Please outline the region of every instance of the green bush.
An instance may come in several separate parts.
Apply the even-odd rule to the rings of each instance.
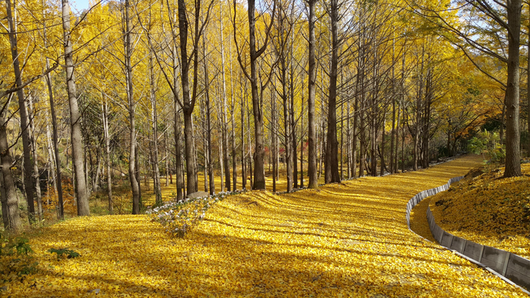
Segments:
[[[21,237],[10,238],[0,231],[0,281],[2,283],[11,281],[17,278],[21,278],[26,275],[36,272],[38,263],[34,261],[33,257],[31,255],[33,251],[30,246],[29,241],[26,237],[19,236]]]
[[[67,248],[63,248],[57,249],[52,248],[47,251],[51,253],[56,253],[58,259],[65,258],[75,258],[80,256],[80,254],[74,251]]]
[[[500,143],[500,138],[497,132],[489,132],[486,130],[480,132],[468,142],[467,148],[469,152],[476,154],[481,154],[484,159],[494,163],[499,162],[503,162],[505,158],[506,154],[504,145]]]

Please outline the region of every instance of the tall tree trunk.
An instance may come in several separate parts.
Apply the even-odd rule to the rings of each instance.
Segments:
[[[423,86],[424,82],[423,78],[424,62],[424,46],[423,44],[421,61],[418,79],[418,92],[416,100],[415,118],[414,133],[413,139],[414,143],[413,152],[413,170],[416,171],[418,170],[418,165],[420,145],[420,139],[422,127],[421,122],[421,112],[423,93]]]
[[[528,135],[527,152],[527,156],[530,157],[530,50],[527,50],[527,103],[527,131]],[[530,24],[529,22],[527,29],[528,36],[527,37],[527,49],[530,49]],[[529,14],[529,18],[530,16],[530,9],[528,10]]]
[[[276,156],[280,155],[279,154],[278,145],[278,137],[277,139],[278,130],[277,125],[278,121],[277,117],[276,95],[275,91],[272,90],[271,93],[271,124],[270,135],[272,146],[272,170],[273,190],[274,194],[277,190],[277,175],[278,165]],[[289,185],[289,179],[287,184]],[[289,186],[288,187],[287,187],[289,192]],[[285,112],[284,115],[285,117]]]
[[[230,75],[231,97],[231,129],[232,127],[231,134],[231,144],[232,166],[233,190],[235,191],[237,188],[237,165],[236,142],[236,137],[235,132],[236,128],[235,119],[235,105],[236,103],[234,85],[233,73],[232,62],[232,46],[231,48],[232,43],[230,41],[229,46],[230,44],[229,50],[230,56]]]
[[[3,189],[1,198],[2,208],[2,217],[5,229],[15,234],[19,233],[22,229],[22,224],[19,213],[18,202],[13,176],[11,171],[12,159],[10,154],[6,129],[7,123],[4,114],[0,115],[0,152],[1,170],[2,174],[0,178],[2,178],[0,185]]]
[[[174,122],[175,144],[175,154],[176,160],[175,164],[176,172],[176,192],[177,190],[176,199],[178,201],[182,201],[184,197],[184,189],[183,191],[184,179],[182,170],[181,137],[181,130],[180,113],[178,107],[178,98],[174,95],[174,116],[175,120]],[[176,74],[174,75],[175,81],[177,80]],[[175,94],[179,93],[174,93]]]
[[[244,128],[245,126],[245,119],[244,115],[246,98],[247,94],[246,85],[245,86],[245,92],[243,95],[243,88],[241,83],[240,85],[241,100],[240,111],[240,116],[241,122],[240,120],[241,134],[241,154],[242,176],[242,189],[245,190],[246,188],[246,183],[247,177],[246,173],[245,152]],[[241,74],[240,76],[240,83],[241,81]]]
[[[249,167],[250,183],[250,188],[254,190],[254,184],[252,163],[253,157],[252,150],[251,133],[251,129],[250,112],[248,104],[247,107],[247,113],[248,141],[249,146],[248,163]]]
[[[340,179],[342,180],[344,179],[343,164],[343,150],[344,140],[343,142],[344,134],[344,100],[341,96],[341,117],[340,124],[341,128],[340,141]]]
[[[73,161],[75,176],[75,189],[77,200],[77,212],[79,216],[86,216],[90,215],[88,196],[83,159],[83,144],[81,126],[81,115],[79,111],[74,72],[73,51],[71,40],[70,13],[70,8],[68,0],[62,0],[62,21],[64,33],[64,43],[66,74],[66,81],[70,110],[71,137]]]
[[[35,119],[35,111],[33,107],[33,96],[29,95],[28,98],[28,113],[29,117],[28,120],[30,125],[29,129],[31,149],[33,161],[33,173],[32,171],[34,185],[35,189],[35,197],[37,201],[38,210],[37,212],[39,221],[42,221],[43,217],[42,195],[40,185],[40,181],[38,163],[38,146],[36,133],[35,122],[32,120]]]
[[[317,161],[317,155],[316,124],[316,111],[315,106],[316,88],[316,76],[317,78],[315,55],[316,48],[315,39],[315,24],[316,20],[315,13],[315,6],[318,0],[308,0],[307,2],[309,9],[308,26],[309,24],[309,51],[308,58],[309,68],[308,72],[309,76],[308,89],[308,174],[309,182],[308,187],[314,189],[318,188]]]
[[[406,123],[408,120],[408,115],[406,119],[405,116],[406,118],[405,111],[406,113],[404,106],[402,106],[402,115],[403,113],[402,119],[403,117],[402,131],[401,138],[402,136],[401,145],[401,172],[403,173],[405,170],[405,146],[404,148],[405,142],[405,127]],[[404,105],[404,104],[405,103],[401,104]]]
[[[17,93],[20,117],[20,123],[23,146],[24,170],[24,182],[29,215],[29,220],[31,224],[35,218],[35,209],[34,205],[35,195],[35,185],[33,173],[33,163],[35,162],[32,157],[30,150],[30,144],[28,116],[25,100],[24,92],[22,86],[22,75],[20,67],[19,55],[17,41],[17,35],[14,23],[13,10],[11,0],[6,0],[6,8],[7,12],[6,17],[8,24],[8,32],[11,49],[11,54],[13,62],[13,66],[15,77],[15,83],[18,88]],[[63,15],[64,13],[64,0],[63,2]],[[66,0],[66,4],[68,7],[68,3]]]
[[[102,118],[104,134],[105,144],[105,152],[107,179],[107,188],[108,206],[109,214],[113,214],[113,206],[112,185],[112,173],[111,168],[110,145],[110,139],[108,117],[109,112],[108,109],[108,103],[105,95],[102,91]]]
[[[422,166],[425,169],[429,167],[430,156],[429,155],[429,141],[430,119],[430,106],[432,101],[433,91],[432,72],[430,64],[427,72],[427,76],[425,84],[425,96],[423,121],[422,142],[423,153]],[[430,61],[430,54],[429,57],[429,63]]]
[[[357,148],[358,130],[359,114],[360,116],[359,107],[359,89],[360,73],[358,68],[356,78],[356,82],[354,102],[353,122],[352,137],[352,154],[351,152],[352,157],[351,168],[353,178],[357,178]]]
[[[171,176],[171,172],[169,170],[169,159],[168,148],[167,135],[168,134],[164,133],[164,157],[166,164],[166,187],[169,186],[169,177]],[[167,127],[166,125],[166,129],[167,131]],[[172,180],[174,179],[170,179]],[[170,181],[172,182],[174,181]],[[174,183],[170,183],[172,184]]]
[[[208,173],[208,164],[209,164],[207,135],[208,134],[207,119],[205,108],[205,104],[206,98],[200,104],[201,125],[203,149],[204,162],[203,165],[203,174],[204,192],[209,192]],[[206,68],[206,61],[207,60],[203,59],[203,66]],[[203,57],[204,59],[204,50],[203,52]],[[203,38],[204,41],[204,35]]]
[[[255,0],[248,0],[249,39],[250,63],[251,72],[250,76],[253,112],[254,118],[254,134],[255,141],[254,158],[254,178],[253,189],[260,190],[265,190],[266,186],[265,181],[265,175],[264,162],[265,154],[263,130],[263,115],[262,98],[260,98],[258,87],[258,79],[257,60],[264,51],[266,46],[266,43],[258,52],[256,49],[256,42],[255,29],[256,25],[255,10]]]
[[[294,63],[295,58],[294,55],[294,26],[290,24],[291,35],[289,57],[290,74],[289,79],[289,93],[290,97],[289,104],[290,102],[289,114],[290,118],[291,146],[292,171],[293,185],[294,188],[298,188],[298,163],[297,144],[296,127],[294,103],[295,99],[295,91],[294,76],[295,78]]]
[[[326,164],[325,177],[326,183],[340,182],[340,177],[338,171],[338,152],[337,129],[336,109],[337,89],[338,49],[339,51],[338,28],[338,0],[330,0],[330,18],[331,24],[332,46],[331,60],[330,79],[328,106],[328,123],[326,147]]]
[[[520,149],[519,116],[519,83],[520,79],[519,62],[520,35],[521,17],[521,0],[512,0],[507,2],[508,24],[508,73],[506,93],[506,127],[506,156],[504,177],[510,177],[521,176]]]
[[[219,11],[220,15],[220,32],[221,44],[220,42],[221,50],[221,69],[222,91],[222,107],[221,111],[222,117],[222,121],[221,125],[222,129],[222,144],[223,156],[224,176],[225,180],[224,184],[227,190],[227,191],[231,191],[231,186],[230,167],[229,163],[228,142],[228,135],[227,108],[227,97],[226,88],[225,65],[224,40],[224,33],[222,11],[222,6]]]
[[[287,63],[284,50],[280,50],[279,54],[280,66],[280,78],[282,87],[281,96],[283,108],[284,128],[284,141],[283,143],[285,147],[286,178],[287,180],[287,192],[291,192],[293,188],[293,171],[292,164],[293,166],[292,146],[293,142],[291,141],[292,133],[291,121],[290,112],[290,99],[287,93]],[[287,39],[283,34],[280,38],[282,39]],[[285,40],[279,42],[281,43],[285,43]],[[275,97],[273,94],[273,98]]]
[[[187,49],[188,37],[188,22],[186,12],[185,0],[178,0],[178,17],[180,37],[180,49],[181,55],[180,59],[181,65],[181,81],[183,96],[182,103],[183,101],[184,128],[186,163],[187,193],[190,194],[197,191],[197,187],[195,178],[196,174],[196,170],[194,161],[193,134],[193,128],[192,117],[195,100],[195,98],[190,98],[189,70],[190,66],[189,65]],[[194,64],[198,63],[196,58]]]
[[[63,220],[64,218],[63,195],[62,188],[61,165],[60,160],[60,156],[58,148],[58,143],[57,120],[53,95],[53,91],[51,79],[51,75],[48,73],[46,76],[46,84],[47,82],[49,100],[51,115],[51,119],[53,134],[53,150],[55,161],[56,175],[54,180],[56,185],[57,196],[58,196],[57,216],[59,220]],[[46,58],[46,67],[49,68],[49,60],[50,59]]]
[[[382,115],[383,121],[381,129],[382,133],[381,145],[380,150],[380,158],[381,162],[380,167],[380,176],[383,176],[385,172],[386,165],[385,160],[385,131],[386,119],[385,121],[386,114],[385,110],[382,110]]]
[[[53,152],[53,147],[52,134],[49,123],[50,123],[50,117],[48,113],[48,115],[46,129],[47,148],[48,162],[48,183],[49,185],[50,179],[51,180],[54,193],[57,193],[57,185],[55,177],[56,177],[55,163],[54,161],[55,156]],[[50,196],[51,192],[49,190],[49,186],[48,186],[47,191],[47,204],[50,205]],[[1,177],[0,180],[1,182]]]
[[[206,83],[205,87],[206,95],[206,105],[207,127],[207,135],[208,153],[207,151],[208,159],[208,165],[209,187],[209,191],[210,195],[215,195],[215,186],[213,168],[212,144],[211,137],[211,130],[212,132],[211,123],[211,112],[210,103],[209,84],[209,80],[207,68],[205,63],[205,77]]]
[[[301,116],[300,127],[301,138],[300,143],[301,147],[300,152],[301,156],[300,157],[300,183],[299,187],[302,188],[304,187],[304,140],[304,126],[303,128],[304,120],[304,90],[302,87],[301,91],[302,95],[301,96]]]
[[[359,177],[365,176],[365,161],[366,149],[365,151],[366,145],[366,135],[365,137],[366,132],[365,121],[366,116],[365,107],[366,106],[365,99],[365,90],[364,61],[361,67],[362,73],[359,73],[360,77],[360,90],[361,88],[359,107],[359,113],[360,121],[359,128],[360,132],[359,153]],[[361,58],[363,61],[364,57]],[[362,53],[364,54],[364,50]]]
[[[153,151],[152,153],[153,181],[153,187],[155,195],[156,200],[156,204],[161,205],[162,201],[161,189],[159,164],[158,139],[158,126],[156,96],[155,92],[156,92],[154,68],[154,59],[152,51],[151,39],[148,39],[149,44],[149,71],[150,93],[151,108],[152,134],[152,147]]]
[[[209,191],[210,195],[215,195],[215,185],[213,171],[212,143],[211,142],[211,124],[210,91],[210,85],[209,74],[207,65],[206,48],[206,38],[203,34],[203,46],[202,53],[203,57],[204,77],[205,99],[206,135],[204,141],[206,144],[205,158],[206,162],[205,167],[208,175],[209,185],[208,183],[209,190],[204,191]],[[206,174],[205,179],[206,181]]]
[[[391,94],[390,94],[392,105],[392,114],[391,133],[390,156],[389,168],[390,174],[394,174],[394,152],[395,134],[396,136],[395,127],[396,115],[395,80],[395,39],[393,35],[392,44],[392,52],[391,85]]]
[[[132,210],[133,214],[140,214],[140,183],[136,176],[137,170],[136,166],[137,164],[137,146],[135,120],[135,103],[133,89],[133,80],[132,82],[133,67],[131,63],[131,58],[133,50],[133,46],[131,43],[131,29],[129,13],[130,5],[130,0],[125,0],[124,14],[125,12],[124,20],[125,24],[124,29],[124,37],[125,70],[126,82],[126,92],[128,104],[129,122],[129,177],[132,193],[132,201],[133,205]]]
[[[224,163],[223,150],[222,137],[218,139],[219,146],[218,146],[220,170],[220,178],[221,188],[221,192],[225,192],[225,183],[224,179],[225,175],[224,170]]]

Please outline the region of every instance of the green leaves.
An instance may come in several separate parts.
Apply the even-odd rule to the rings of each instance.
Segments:
[[[56,253],[58,259],[65,258],[69,258],[67,259],[79,257],[80,255],[80,254],[74,251],[67,248],[55,249],[53,248],[48,250],[48,252],[52,253]]]

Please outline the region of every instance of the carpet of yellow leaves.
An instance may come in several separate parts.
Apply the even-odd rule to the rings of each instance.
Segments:
[[[509,251],[526,258],[530,259],[530,177],[530,164],[522,164],[522,169],[524,176],[511,178],[503,178],[504,168],[489,170],[482,174],[482,169],[475,169],[461,181],[453,186],[448,192],[438,194],[431,199],[430,207],[439,226],[451,234],[482,244]]]
[[[477,164],[477,158],[463,158],[426,170],[377,178],[368,177],[323,187],[319,190],[307,190],[280,196],[265,192],[251,192],[229,197],[212,207],[202,222],[183,239],[171,237],[160,224],[149,221],[147,216],[124,215],[77,218],[43,229],[41,234],[32,236],[31,243],[40,264],[40,272],[20,282],[9,283],[0,295],[16,297],[80,297],[84,296],[159,297],[525,297],[520,290],[433,243],[424,240],[408,230],[405,215],[406,203],[416,192],[446,183],[449,178],[465,174],[467,170]],[[71,248],[81,254],[78,258],[58,260],[56,256],[46,252],[51,248]]]

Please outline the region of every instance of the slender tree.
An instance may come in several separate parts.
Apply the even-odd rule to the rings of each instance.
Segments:
[[[79,110],[74,71],[73,52],[71,37],[71,14],[68,0],[62,0],[62,19],[64,43],[64,52],[66,71],[66,82],[70,111],[70,122],[71,134],[72,154],[75,176],[75,189],[77,201],[77,212],[79,216],[86,216],[90,215],[89,202],[89,196],[86,183],[86,175],[84,169],[83,150],[84,152],[83,137],[81,127],[81,114]]]
[[[316,21],[315,12],[315,6],[318,0],[307,0],[306,2],[308,6],[309,13],[308,17],[309,33],[308,48],[309,46],[308,61],[309,68],[308,71],[309,76],[308,89],[308,171],[309,183],[308,187],[314,189],[318,188],[317,157],[316,121],[315,116],[316,112],[315,108],[316,86],[316,67],[315,54],[316,50],[315,31],[315,25]]]
[[[276,9],[276,1],[273,1],[272,15],[270,17],[270,23],[266,25],[265,34],[265,40],[260,48],[256,47],[256,13],[255,0],[247,0],[247,6],[249,29],[249,37],[248,44],[250,59],[250,75],[243,63],[242,53],[241,54],[236,35],[234,33],[234,39],[238,53],[238,61],[245,75],[251,84],[252,104],[254,120],[254,140],[255,144],[254,161],[254,178],[253,189],[261,190],[265,190],[265,170],[264,166],[265,154],[263,126],[263,102],[262,93],[270,81],[271,75],[269,74],[264,82],[258,79],[258,59],[264,53],[267,48],[270,36],[272,26],[274,21]],[[234,12],[234,18],[233,22],[234,32],[236,31],[237,4],[235,0],[233,1]],[[261,82],[261,93],[257,86]],[[271,66],[271,71],[274,69]]]

